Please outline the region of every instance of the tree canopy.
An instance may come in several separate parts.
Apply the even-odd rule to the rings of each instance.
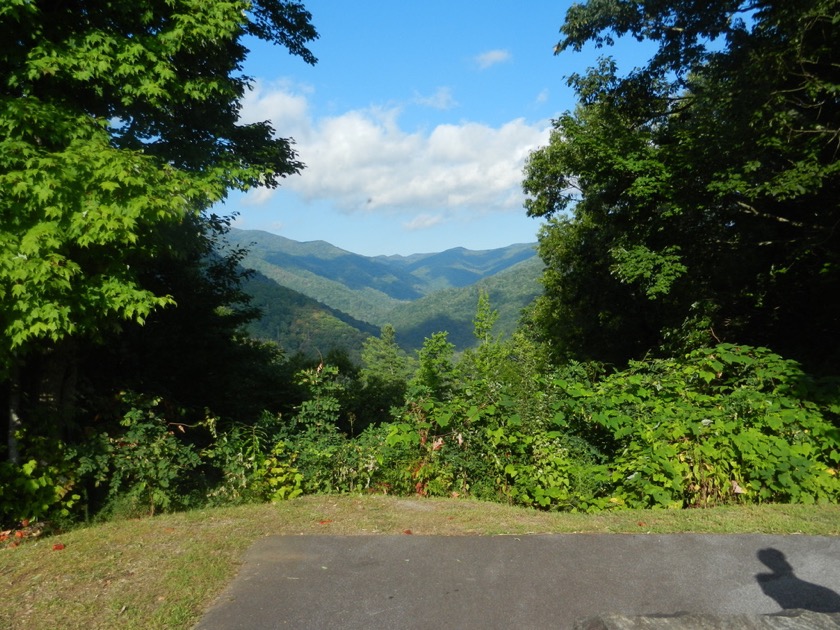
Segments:
[[[840,265],[837,228],[840,223],[840,77],[838,70],[839,3],[833,0],[676,2],[613,1],[578,4],[569,9],[557,52],[579,49],[587,42],[609,46],[620,35],[655,41],[659,47],[647,65],[621,77],[608,57],[586,73],[568,79],[580,99],[577,109],[558,118],[549,144],[530,155],[524,184],[528,214],[551,218],[541,236],[541,254],[548,266],[544,279],[546,291],[534,314],[558,356],[622,362],[669,344],[676,347],[725,340],[765,345],[814,364],[829,364],[840,347]]]
[[[275,137],[270,123],[239,124],[240,103],[250,80],[242,71],[248,36],[278,43],[310,64],[316,61],[305,44],[318,36],[302,3],[273,0],[240,1],[170,0],[75,0],[60,3],[13,0],[0,7],[0,81],[0,326],[0,375],[11,383],[13,408],[19,372],[29,355],[48,352],[63,339],[100,337],[122,319],[143,323],[154,309],[173,303],[171,297],[143,285],[137,272],[159,253],[176,254],[180,246],[164,236],[167,227],[182,224],[225,197],[228,191],[262,185],[271,187],[302,168],[289,139]]]

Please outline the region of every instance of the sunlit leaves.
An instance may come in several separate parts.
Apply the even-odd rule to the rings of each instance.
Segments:
[[[250,10],[257,8],[262,30],[255,35],[269,39],[288,37],[294,54],[307,54],[304,44],[316,35],[302,6],[268,0],[233,0],[111,1],[87,0],[71,5],[14,0],[0,7],[0,33],[5,43],[0,55],[0,293],[5,305],[0,317],[0,371],[9,363],[12,351],[19,354],[38,340],[57,341],[69,335],[97,335],[121,319],[143,322],[153,310],[173,301],[140,286],[136,267],[169,245],[157,236],[163,226],[177,224],[223,198],[229,189],[278,184],[278,179],[301,169],[289,142],[275,137],[268,124],[238,125],[239,102],[248,81],[240,72],[246,50],[239,39],[252,28]],[[300,31],[283,35],[284,28]]]
[[[621,504],[638,507],[683,507],[735,502],[795,502],[836,501],[840,496],[840,484],[829,468],[840,456],[840,434],[832,424],[831,409],[840,395],[836,383],[809,378],[795,362],[781,358],[766,349],[724,344],[714,348],[698,350],[683,358],[634,362],[626,369],[593,384],[575,383],[587,392],[571,392],[571,381],[557,382],[570,398],[560,403],[565,415],[564,425],[593,440],[603,428],[608,437],[603,443],[612,484],[611,494],[621,500]]]
[[[170,302],[138,287],[127,262],[134,252],[149,247],[148,236],[157,224],[181,220],[187,213],[197,211],[210,201],[202,185],[167,166],[160,167],[150,156],[111,147],[106,128],[88,117],[71,115],[32,99],[0,100],[0,122],[7,131],[0,141],[0,186],[5,192],[0,199],[0,213],[4,218],[0,232],[0,290],[4,297],[3,331],[4,353],[38,339],[58,340],[70,334],[95,331],[97,326],[111,317],[141,321],[155,308]]]
[[[629,249],[621,248],[614,248],[611,253],[615,262],[611,269],[612,273],[623,282],[630,284],[637,283],[642,286],[647,297],[654,300],[658,296],[669,293],[672,283],[687,272],[687,267],[682,263],[679,254],[679,248],[674,246],[668,247],[662,252],[654,252],[643,246],[635,246]]]

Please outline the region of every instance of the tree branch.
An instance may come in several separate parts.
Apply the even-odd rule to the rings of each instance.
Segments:
[[[813,226],[776,215],[763,212],[744,202],[740,201],[736,201],[736,205],[738,206],[748,213],[758,217],[784,223],[800,228],[808,228]]]

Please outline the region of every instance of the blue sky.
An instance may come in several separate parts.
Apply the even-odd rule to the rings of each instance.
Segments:
[[[367,0],[352,3],[333,0],[304,1],[320,37],[309,47],[320,61],[312,67],[283,50],[254,41],[244,71],[256,81],[243,106],[243,121],[271,120],[279,136],[294,138],[300,159],[308,166],[300,175],[285,179],[281,188],[230,195],[221,212],[238,212],[235,227],[268,231],[299,241],[324,240],[346,250],[365,255],[427,253],[459,246],[479,250],[535,241],[540,222],[525,216],[521,186],[523,164],[530,151],[547,143],[552,118],[574,107],[574,95],[564,82],[571,72],[582,72],[606,51],[616,56],[625,70],[644,61],[641,46],[631,41],[609,51],[590,50],[552,55],[569,0],[494,1],[490,2]]]

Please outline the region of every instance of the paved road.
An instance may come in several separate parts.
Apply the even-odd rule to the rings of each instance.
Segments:
[[[436,630],[440,628],[483,629],[572,628],[576,620],[602,614],[646,615],[684,613],[726,615],[763,615],[793,609],[840,613],[840,538],[799,536],[621,535],[571,535],[482,537],[364,536],[284,536],[263,538],[248,551],[242,571],[200,623],[198,630],[293,628],[297,630],[339,628],[343,630],[387,628]]]

